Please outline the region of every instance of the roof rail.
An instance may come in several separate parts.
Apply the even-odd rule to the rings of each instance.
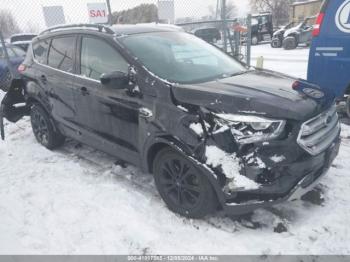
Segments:
[[[99,32],[103,32],[103,29],[106,33],[111,34],[115,34],[115,32],[108,26],[103,25],[99,24],[87,24],[81,23],[79,24],[71,24],[54,26],[47,29],[41,32],[39,35],[41,35],[54,31],[63,30],[73,28],[93,28],[98,29]]]

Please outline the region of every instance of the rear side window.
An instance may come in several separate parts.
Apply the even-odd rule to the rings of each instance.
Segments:
[[[47,65],[47,56],[49,48],[50,40],[46,39],[41,41],[40,41],[33,44],[33,51],[34,57],[39,63]]]
[[[128,72],[128,63],[124,59],[112,46],[105,42],[101,40],[93,38],[86,37],[82,39],[81,62],[81,75],[97,80],[101,79],[100,78],[101,74],[106,73],[110,73],[114,71]]]
[[[48,65],[51,67],[67,72],[73,72],[74,59],[75,41],[75,37],[70,37],[56,38],[52,39],[52,40],[49,52],[48,61]]]

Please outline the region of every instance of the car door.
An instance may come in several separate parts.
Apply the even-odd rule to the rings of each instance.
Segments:
[[[53,118],[66,127],[71,128],[76,128],[75,123],[76,111],[72,88],[73,82],[75,78],[75,60],[76,40],[76,36],[72,35],[66,35],[53,38],[51,41],[48,54],[47,65],[46,67],[39,71],[37,78],[45,88],[49,96],[49,100],[52,111]]]
[[[100,82],[100,78],[101,74],[117,71],[128,73],[129,67],[128,63],[114,46],[106,40],[91,36],[81,36],[79,40],[80,42],[80,48],[79,71],[81,75],[74,84],[76,107],[77,105],[77,118],[78,124],[84,129],[83,139],[85,142],[121,158],[133,162],[138,160],[138,122],[140,102],[141,98],[138,96],[130,96],[126,89],[105,88]]]

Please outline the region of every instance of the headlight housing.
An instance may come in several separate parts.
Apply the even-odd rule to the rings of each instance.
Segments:
[[[284,130],[286,124],[286,120],[278,120],[255,116],[249,115],[225,114],[214,114],[215,121],[221,130],[223,126],[228,126],[230,129],[232,134],[239,143],[243,144],[247,144],[259,142],[263,142],[271,140],[277,138],[281,135]]]

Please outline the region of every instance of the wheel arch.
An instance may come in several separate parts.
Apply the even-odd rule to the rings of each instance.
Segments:
[[[164,137],[159,137],[155,139],[153,144],[147,148],[144,160],[145,163],[143,164],[145,171],[151,173],[153,172],[153,163],[156,157],[158,152],[166,147],[171,148],[185,157],[195,165],[208,179],[213,188],[218,200],[221,206],[225,204],[225,196],[221,187],[218,179],[216,174],[209,167],[197,160],[194,157],[191,149],[186,145],[185,145],[174,137],[170,136],[162,136]]]
[[[31,108],[35,104],[41,107],[48,115],[51,123],[55,132],[61,131],[58,128],[56,123],[52,117],[50,112],[47,107],[46,107],[44,102],[38,98],[30,95],[26,97],[26,103],[27,107]]]

